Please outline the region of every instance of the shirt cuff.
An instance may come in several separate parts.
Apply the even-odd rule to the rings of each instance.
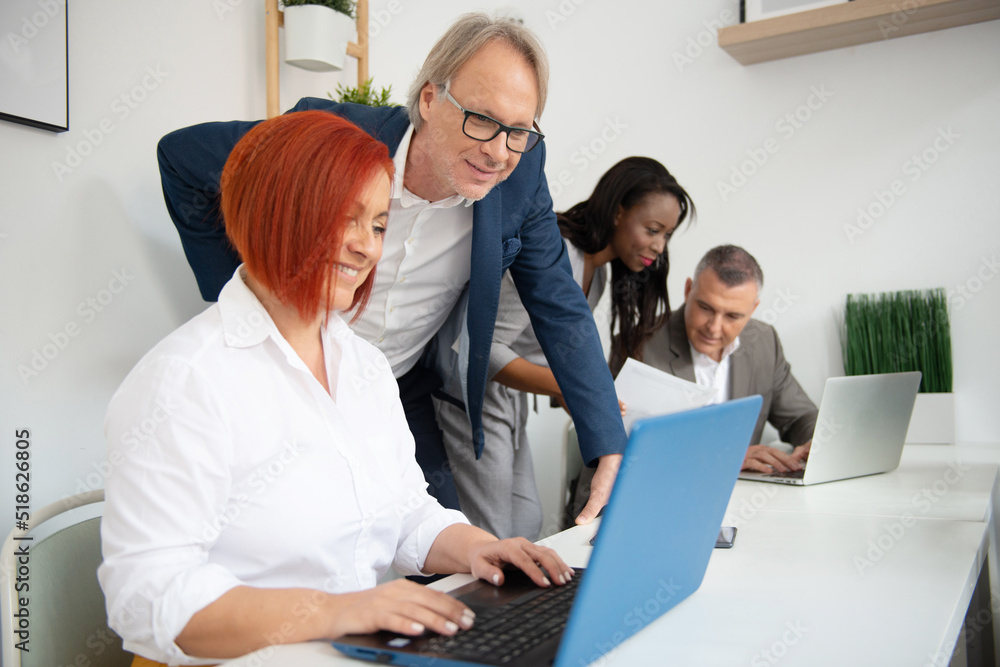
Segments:
[[[195,614],[217,600],[228,591],[245,584],[220,565],[209,564],[178,574],[160,595],[153,592],[137,591],[120,602],[125,602],[110,614],[110,625],[123,639],[123,648],[155,661],[176,665],[218,664],[219,659],[199,658],[185,654],[175,641]]]
[[[396,571],[405,576],[432,574],[423,571],[427,556],[435,540],[442,531],[449,526],[456,524],[469,524],[468,520],[460,511],[442,508],[435,500],[428,508],[427,516],[421,520],[415,529],[408,534],[399,546],[393,564]]]
[[[491,379],[501,370],[520,356],[507,346],[498,345],[494,345],[491,350],[488,368],[488,377]]]

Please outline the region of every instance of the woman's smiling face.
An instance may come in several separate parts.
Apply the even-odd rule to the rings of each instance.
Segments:
[[[635,205],[628,209],[620,209],[616,221],[616,228],[611,244],[616,256],[633,272],[638,272],[653,264],[665,250],[672,234],[676,228],[681,214],[680,205],[676,197],[669,193],[657,192],[648,195]]]
[[[387,222],[390,190],[389,177],[383,173],[375,177],[363,192],[360,200],[355,205],[352,216],[344,231],[338,261],[334,268],[332,309],[345,312],[352,307],[355,292],[365,281],[381,257],[383,239]]]

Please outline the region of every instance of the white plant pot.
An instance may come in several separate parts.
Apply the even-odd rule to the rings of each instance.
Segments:
[[[344,66],[348,44],[356,32],[355,20],[344,14],[323,6],[315,5],[288,6],[283,9],[285,33],[285,62],[313,72],[341,71]]]
[[[955,442],[955,426],[954,393],[918,393],[906,438],[906,443],[939,444],[951,444]]]

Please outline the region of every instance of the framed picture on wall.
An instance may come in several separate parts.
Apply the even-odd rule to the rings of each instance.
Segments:
[[[791,14],[812,9],[845,3],[850,0],[741,0],[741,22],[747,22]]]
[[[68,47],[67,0],[1,0],[0,5],[0,119],[56,132],[68,131],[69,126],[68,85]]]

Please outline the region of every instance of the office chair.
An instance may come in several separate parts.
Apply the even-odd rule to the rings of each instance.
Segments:
[[[108,627],[103,593],[98,582],[96,570],[101,562],[100,517],[89,518],[72,524],[46,537],[30,540],[17,538],[31,537],[43,523],[74,508],[103,501],[104,493],[102,488],[58,501],[31,513],[31,530],[12,530],[0,550],[0,615],[2,623],[0,642],[3,667],[52,667],[56,665],[88,664],[93,667],[129,667],[133,655],[123,650],[121,638]],[[15,645],[23,639],[17,635],[20,620],[13,615],[24,612],[18,601],[19,597],[27,598],[28,652],[23,652]],[[28,552],[26,565],[18,551],[26,545]]]

